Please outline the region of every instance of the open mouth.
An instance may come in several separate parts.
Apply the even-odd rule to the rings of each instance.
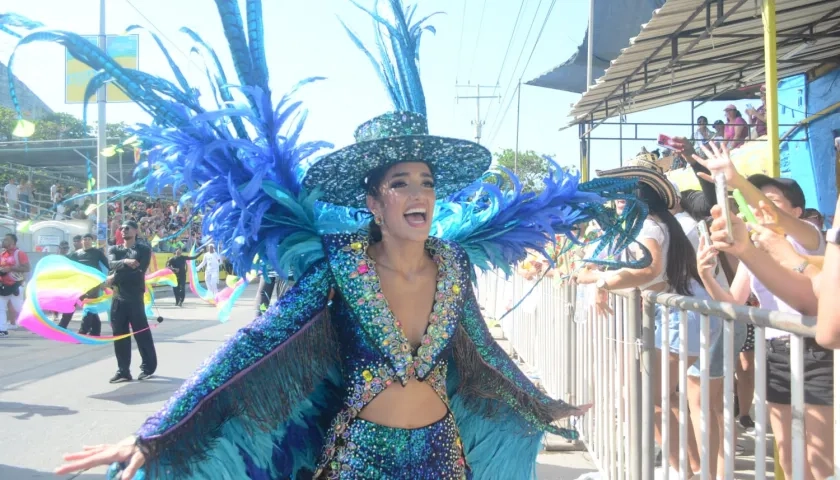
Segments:
[[[425,208],[410,208],[404,215],[408,224],[413,227],[420,227],[426,225],[427,214]]]

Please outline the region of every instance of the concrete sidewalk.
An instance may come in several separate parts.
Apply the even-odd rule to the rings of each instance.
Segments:
[[[116,385],[107,383],[116,368],[112,345],[88,346],[63,344],[42,339],[24,330],[10,331],[10,337],[0,340],[0,480],[56,479],[51,472],[61,461],[62,453],[79,450],[82,445],[119,441],[131,434],[149,415],[153,414],[206,357],[250,319],[255,289],[251,287],[234,309],[230,322],[221,325],[215,317],[215,310],[189,294],[183,308],[173,307],[170,298],[157,303],[165,322],[153,331],[159,359],[157,375],[148,381]],[[539,456],[539,480],[572,480],[593,469],[582,452],[549,453]],[[104,478],[104,467],[63,479],[91,480]],[[135,350],[132,364],[134,377],[139,373],[139,356]]]

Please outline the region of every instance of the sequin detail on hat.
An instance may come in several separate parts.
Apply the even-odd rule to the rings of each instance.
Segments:
[[[375,169],[405,162],[420,162],[428,164],[435,176],[435,190],[438,198],[444,198],[461,190],[480,178],[490,166],[492,157],[485,147],[470,141],[429,135],[426,117],[421,114],[412,112],[389,112],[368,121],[358,128],[355,134],[357,142],[325,156],[312,165],[307,171],[303,183],[307,190],[320,192],[322,201],[337,205],[365,209],[364,179]]]

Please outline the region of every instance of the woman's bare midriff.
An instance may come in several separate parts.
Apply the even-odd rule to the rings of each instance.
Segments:
[[[415,380],[410,380],[404,388],[399,382],[395,382],[375,397],[359,414],[359,418],[376,424],[394,428],[413,429],[428,426],[442,419],[448,411],[446,406],[441,399],[428,384]]]

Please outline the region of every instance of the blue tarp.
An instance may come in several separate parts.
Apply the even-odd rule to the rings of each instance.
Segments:
[[[654,11],[664,5],[665,0],[595,0],[595,6],[593,49],[593,78],[599,78],[609,66],[610,61],[618,57],[622,50],[629,45],[629,40],[640,33],[642,25],[650,21]],[[527,82],[525,84],[570,92],[581,93],[586,91],[588,45],[587,40],[588,33],[585,33],[581,44],[575,54],[565,62],[537,78]]]

